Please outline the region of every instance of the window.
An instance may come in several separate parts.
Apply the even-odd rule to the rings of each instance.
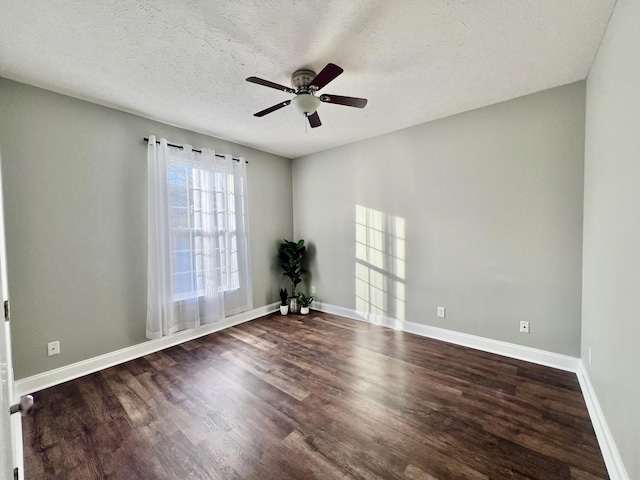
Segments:
[[[150,135],[147,148],[148,190],[147,338],[155,339],[186,329],[214,323],[252,308],[252,291],[248,217],[247,171],[244,159],[234,159],[229,155],[219,155],[208,149],[195,150],[189,145],[170,145],[166,140]]]
[[[184,162],[171,161],[167,169],[169,196],[169,219],[171,234],[172,283],[173,299],[177,301],[204,295],[205,263],[204,255],[216,255],[216,275],[219,280],[218,290],[227,291],[239,289],[238,247],[237,242],[236,197],[234,177],[232,171],[206,171]],[[204,228],[206,222],[214,222],[215,228]],[[207,202],[206,198],[211,198],[213,202]]]

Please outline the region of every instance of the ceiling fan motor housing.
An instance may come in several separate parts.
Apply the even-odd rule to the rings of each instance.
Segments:
[[[291,80],[292,87],[298,91],[308,91],[307,87],[316,76],[316,72],[306,69],[296,70],[292,75]]]

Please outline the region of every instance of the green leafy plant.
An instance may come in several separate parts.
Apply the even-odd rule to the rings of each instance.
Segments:
[[[302,308],[303,307],[309,307],[309,305],[313,302],[314,298],[315,297],[311,296],[307,297],[306,295],[301,292],[298,295],[298,300]]]
[[[280,292],[281,306],[287,306],[287,304],[288,294],[287,289],[280,289]]]
[[[303,240],[296,242],[284,240],[284,243],[281,244],[278,251],[278,256],[284,271],[283,275],[288,277],[291,281],[292,285],[292,289],[291,293],[292,299],[296,297],[295,289],[302,280],[302,274],[306,272],[301,266],[306,248]]]

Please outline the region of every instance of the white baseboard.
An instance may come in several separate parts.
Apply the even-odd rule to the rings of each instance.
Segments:
[[[603,412],[601,408],[586,368],[582,360],[579,363],[577,375],[596,436],[611,480],[629,480],[630,478],[625,468],[622,460]]]
[[[426,325],[408,321],[402,321],[388,317],[360,312],[346,308],[314,301],[314,308],[320,311],[391,328],[422,336],[505,356],[576,373],[579,365],[579,358],[496,340]]]
[[[52,370],[18,380],[15,383],[14,396],[16,400],[22,395],[29,394],[103,369],[191,340],[258,318],[278,310],[280,302],[271,304],[229,317],[222,321],[217,323],[179,332],[168,337],[148,341],[112,352]]]

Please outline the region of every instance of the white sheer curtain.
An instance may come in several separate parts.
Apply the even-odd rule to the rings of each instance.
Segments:
[[[181,330],[219,321],[226,316],[252,309],[251,280],[248,232],[246,169],[245,160],[235,161],[229,156],[218,157],[213,150],[202,149],[202,153],[194,152],[189,144],[181,148],[169,147],[166,139],[157,140],[152,134],[148,142],[148,259],[147,338],[155,339]]]

